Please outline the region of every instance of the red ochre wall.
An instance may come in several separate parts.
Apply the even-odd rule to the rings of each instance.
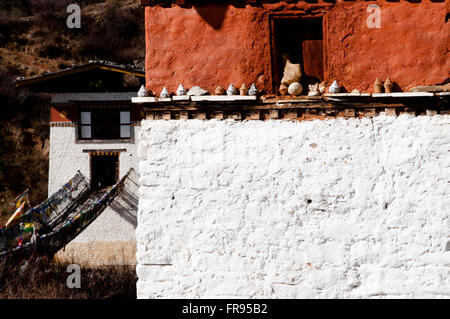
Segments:
[[[78,120],[78,109],[72,106],[51,106],[50,109],[50,121],[51,123],[60,122],[77,122]]]
[[[323,9],[324,41],[324,75],[329,84],[335,79],[348,91],[355,89],[372,93],[374,80],[378,77],[383,81],[388,77],[398,85],[397,89],[405,91],[414,86],[442,83],[449,78],[450,62],[449,52],[450,20],[446,23],[446,15],[449,11],[449,0],[423,0],[418,2],[401,0],[397,2],[375,1],[341,1],[334,4],[320,1],[316,4],[303,2],[295,4],[278,3],[253,6],[214,5],[185,7],[174,6],[164,8],[160,6],[146,7],[146,72],[147,88],[158,94],[165,85],[173,93],[181,82],[187,88],[198,85],[212,92],[219,85],[226,88],[230,82],[239,88],[244,81],[248,86],[254,81],[260,90],[272,91],[271,37],[269,24],[269,15],[276,14],[304,13],[311,9]],[[381,9],[381,29],[368,29],[366,21],[370,13],[366,11],[369,4],[378,4]]]
[[[50,122],[54,123],[79,122],[79,114],[80,110],[78,106],[74,105],[54,105],[50,107]],[[142,121],[143,115],[140,105],[128,103],[128,107],[124,105],[124,109],[129,108],[130,112],[130,121]]]

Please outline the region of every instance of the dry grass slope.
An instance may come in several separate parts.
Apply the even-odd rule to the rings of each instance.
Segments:
[[[136,284],[137,280],[135,267],[127,265],[101,266],[94,267],[85,265],[80,265],[81,269],[81,288],[67,288],[67,277],[72,273],[67,272],[67,267],[70,263],[53,262],[30,263],[15,267],[7,266],[3,266],[0,270],[0,299],[136,299]]]

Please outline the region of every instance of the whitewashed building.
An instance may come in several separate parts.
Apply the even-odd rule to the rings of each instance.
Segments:
[[[18,80],[16,85],[35,91],[51,94],[50,117],[50,140],[48,196],[55,192],[79,171],[89,182],[94,191],[104,189],[113,185],[132,169],[123,191],[119,195],[105,210],[101,215],[62,250],[57,254],[57,258],[91,264],[114,264],[119,263],[136,264],[135,255],[136,245],[135,236],[137,204],[138,166],[137,147],[139,139],[141,114],[140,107],[131,103],[132,98],[144,82],[144,71],[133,67],[116,65],[111,63],[94,61],[88,64],[74,67],[36,77]]]

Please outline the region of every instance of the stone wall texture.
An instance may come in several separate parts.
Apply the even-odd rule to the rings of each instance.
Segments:
[[[450,136],[448,115],[412,116],[406,114],[398,117],[381,115],[373,118],[294,122],[273,120],[267,121],[197,120],[143,121],[138,149],[140,178],[137,238],[137,292],[139,298],[376,298],[407,297],[448,298],[450,294]]]
[[[136,250],[135,230],[137,225],[137,207],[138,199],[137,195],[139,179],[138,171],[137,141],[141,126],[132,126],[132,133],[136,138],[130,143],[105,142],[97,143],[81,142],[76,140],[77,127],[50,127],[49,183],[49,196],[55,192],[74,176],[78,169],[89,181],[90,177],[90,156],[88,150],[127,150],[120,153],[119,158],[119,178],[123,177],[131,167],[135,170],[125,182],[123,192],[103,211],[101,215],[62,250],[57,254],[57,258],[84,264],[116,264],[121,263],[136,264],[135,254]]]
[[[204,5],[161,7],[146,7],[146,87],[158,95],[164,85],[173,93],[181,82],[187,89],[197,84],[212,92],[220,85],[226,88],[230,82],[238,87],[245,82],[249,86],[253,81],[262,90],[270,91],[272,87],[272,73],[270,15],[277,14],[306,16],[323,11],[324,49],[324,74],[330,85],[335,79],[349,92],[355,89],[372,93],[374,80],[378,77],[384,82],[388,76],[395,84],[394,90],[406,90],[415,86],[441,83],[448,79],[450,67],[449,46],[450,23],[447,18],[450,11],[449,1],[397,1],[393,2],[341,1],[333,3],[320,0],[315,3],[304,2],[251,5]],[[366,21],[371,13],[366,10],[370,4],[379,4],[381,11],[381,28],[368,28]]]

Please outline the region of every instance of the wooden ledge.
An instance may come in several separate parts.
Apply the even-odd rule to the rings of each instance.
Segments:
[[[442,97],[446,98],[450,96],[450,92],[396,92],[392,93],[326,93],[322,96],[284,96],[266,95],[259,98],[255,96],[227,95],[182,96],[174,96],[169,98],[149,97],[132,97],[132,103],[143,104],[161,104],[174,106],[179,103],[193,102],[208,103],[216,103],[229,104],[234,102],[241,103],[246,102],[250,104],[260,103],[263,104],[274,104],[278,105],[287,104],[302,104],[341,101],[352,103],[376,104],[383,100],[382,103],[389,103],[384,101],[385,100],[397,101],[394,103],[401,103],[405,101],[411,102],[415,98],[419,100],[426,98]]]
[[[257,97],[255,96],[249,96],[233,95],[229,96],[221,95],[205,95],[203,96],[191,96],[191,100],[194,102],[212,101],[217,102],[227,102],[246,101],[257,101]]]
[[[156,103],[179,102],[186,102],[190,101],[195,102],[227,102],[252,101],[256,101],[259,99],[255,96],[251,96],[231,95],[232,96],[224,95],[212,95],[194,96],[190,96],[184,95],[186,96],[174,96],[169,98],[147,97],[132,97],[132,103]]]
[[[157,102],[157,98],[155,97],[132,97],[132,103],[152,103]]]
[[[369,93],[325,93],[324,96],[327,97],[369,97],[372,95]]]
[[[376,98],[389,97],[403,98],[404,97],[433,97],[434,95],[434,93],[430,92],[396,92],[392,93],[374,93],[373,92],[372,97]]]

